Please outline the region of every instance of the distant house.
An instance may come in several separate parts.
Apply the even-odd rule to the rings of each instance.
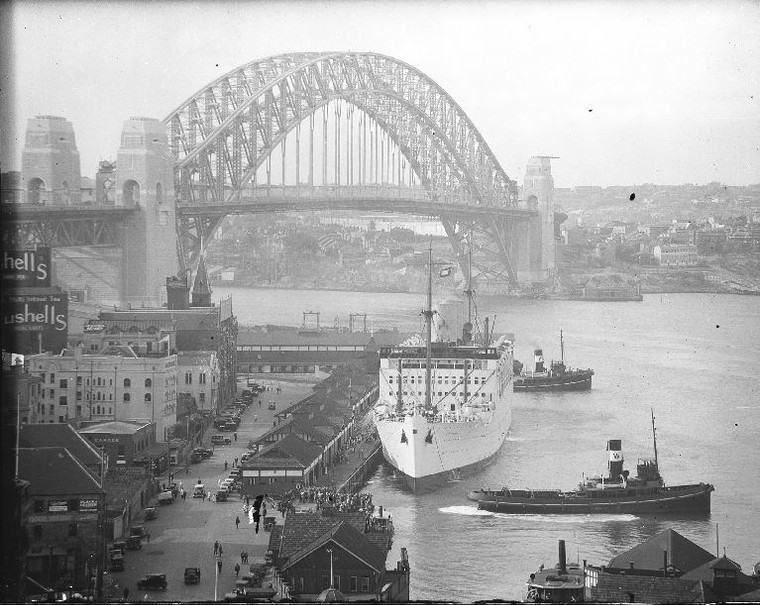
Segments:
[[[661,266],[665,266],[669,267],[674,266],[678,267],[687,266],[695,266],[698,260],[697,255],[697,248],[694,244],[674,243],[668,243],[664,242],[653,247],[653,254]]]

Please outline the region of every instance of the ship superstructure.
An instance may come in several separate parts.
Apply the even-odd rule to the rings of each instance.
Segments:
[[[396,347],[380,348],[379,395],[375,410],[375,423],[381,439],[385,459],[406,477],[412,489],[419,489],[438,480],[456,476],[459,472],[483,463],[497,453],[504,441],[510,424],[513,370],[513,343],[504,336],[496,338],[489,331],[487,322],[481,344],[471,338],[472,323],[465,323],[461,339],[455,342],[432,342],[431,333],[432,316],[429,287],[428,308],[425,312],[427,339],[416,337]]]

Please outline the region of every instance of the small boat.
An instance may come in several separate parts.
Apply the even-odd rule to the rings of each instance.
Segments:
[[[565,603],[582,602],[584,594],[584,571],[578,564],[566,563],[565,540],[559,540],[559,561],[554,568],[544,569],[542,564],[537,573],[531,573],[527,586],[527,592],[524,600],[528,602],[549,603]]]
[[[654,459],[638,459],[636,477],[630,477],[629,471],[623,469],[624,460],[620,439],[608,440],[608,476],[585,479],[575,491],[520,489],[476,490],[468,493],[468,499],[478,502],[478,509],[501,513],[524,514],[652,514],[675,513],[709,514],[711,493],[715,489],[712,484],[704,483],[670,486],[666,486],[659,472],[657,453],[656,435],[654,435]],[[654,417],[652,413],[653,435],[655,430]]]
[[[534,371],[521,373],[513,382],[513,391],[553,391],[586,390],[590,389],[592,385],[592,377],[595,372],[591,369],[573,369],[566,366],[564,362],[564,344],[562,330],[560,334],[561,354],[561,361],[557,362],[553,361],[548,369],[545,368],[542,349],[534,349]]]

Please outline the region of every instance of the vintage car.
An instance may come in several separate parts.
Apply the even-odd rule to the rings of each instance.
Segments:
[[[146,533],[145,528],[143,525],[135,525],[130,528],[130,536],[133,536],[144,537]]]
[[[158,503],[161,505],[169,505],[174,503],[174,494],[170,491],[166,490],[159,493],[158,498]]]
[[[126,542],[121,540],[117,541],[114,541],[113,545],[112,546],[112,550],[116,550],[120,552],[123,556],[124,555],[126,550]]]
[[[196,484],[193,488],[192,498],[204,498],[205,500],[206,493],[204,484]]]
[[[114,572],[119,571],[124,571],[124,557],[122,552],[118,550],[111,550],[108,555],[109,561],[109,567],[110,571]]]
[[[197,447],[192,450],[192,453],[200,456],[201,458],[206,459],[211,458],[213,454],[213,450],[207,448],[201,447]]]
[[[196,567],[189,567],[185,568],[184,575],[184,584],[197,584],[200,582],[201,572],[200,568]]]
[[[152,573],[137,581],[137,586],[138,590],[166,590],[167,586],[166,574],[160,573]]]
[[[129,550],[138,550],[142,548],[142,538],[139,536],[129,536],[126,540],[126,548]]]
[[[158,512],[156,508],[154,507],[149,507],[144,510],[145,515],[144,517],[146,521],[153,520],[154,520],[159,517],[158,516]]]
[[[276,410],[276,402],[272,401],[271,400],[268,404],[268,409],[271,410]]]
[[[228,500],[229,492],[227,488],[226,487],[222,487],[216,492],[215,499],[216,502],[224,502]]]
[[[211,438],[211,443],[215,445],[227,445],[231,444],[231,440],[229,437],[222,435],[213,435]]]

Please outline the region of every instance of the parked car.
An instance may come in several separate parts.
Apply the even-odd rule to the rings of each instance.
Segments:
[[[158,503],[161,505],[169,505],[174,503],[174,496],[171,491],[166,490],[159,493],[158,498]]]
[[[138,550],[142,548],[141,542],[142,538],[140,536],[136,536],[132,535],[134,536],[129,536],[126,540],[126,546],[128,550]]]
[[[229,492],[226,487],[221,487],[217,492],[215,496],[215,501],[218,502],[224,502],[228,500]]]
[[[199,455],[203,458],[207,459],[213,456],[213,450],[207,448],[199,447],[195,447],[192,452]]]
[[[211,443],[218,445],[227,445],[231,444],[231,440],[229,437],[222,435],[213,435],[211,438]]]
[[[110,571],[114,572],[119,571],[124,571],[124,557],[122,552],[118,550],[111,550],[109,553],[109,565]]]
[[[166,590],[167,586],[166,574],[160,573],[155,573],[153,574],[149,574],[137,582],[137,586],[138,590]]]
[[[118,551],[123,555],[125,554],[126,548],[126,542],[121,540],[117,541],[114,541],[113,545],[112,546],[112,550]]]
[[[205,499],[206,492],[205,491],[205,485],[203,484],[196,484],[193,488],[192,498],[203,498]]]
[[[201,572],[200,568],[194,567],[185,568],[184,575],[184,584],[197,584],[200,582]]]
[[[158,512],[156,508],[154,507],[149,507],[145,509],[145,519],[146,521],[153,520],[157,518],[158,518]]]

